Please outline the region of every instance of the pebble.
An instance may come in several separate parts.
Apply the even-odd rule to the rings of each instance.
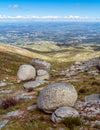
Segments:
[[[0,121],[0,129],[5,126],[8,122],[10,120],[2,120],[4,121]]]

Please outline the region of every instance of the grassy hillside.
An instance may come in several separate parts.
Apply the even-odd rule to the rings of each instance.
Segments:
[[[36,44],[24,46],[27,49],[33,52],[37,52],[36,53],[44,55],[44,53],[46,57],[47,55],[47,59],[51,61],[62,62],[77,61],[87,60],[92,58],[100,56],[100,49],[99,51],[100,45],[98,44],[94,46],[90,44],[89,45],[87,44],[88,45],[85,44],[81,45],[83,44],[76,46],[73,47],[69,46],[59,46],[55,44],[49,43],[45,44],[47,43],[45,43],[41,45],[36,45]],[[96,49],[97,48],[99,49]]]
[[[48,57],[42,54],[42,55],[38,53],[32,52],[25,49],[19,47],[6,44],[1,44],[0,42],[0,79],[2,79],[9,76],[9,77],[14,78],[16,78],[16,74],[20,65],[26,63],[26,64],[29,63],[32,58],[38,58],[36,57],[44,59],[49,59]]]
[[[19,66],[24,63],[29,63],[31,58],[39,58],[47,60],[52,63],[52,68],[55,69],[60,70],[58,69],[63,69],[68,65],[69,65],[74,62],[77,61],[87,60],[92,58],[100,56],[100,51],[96,51],[91,48],[90,46],[86,46],[82,45],[77,47],[60,47],[56,45],[52,45],[52,43],[46,43],[48,44],[36,45],[30,45],[24,47],[28,49],[24,49],[19,47],[6,44],[0,44],[0,70],[1,74],[0,77],[1,79],[3,75],[11,75],[9,74],[15,75],[17,71]]]

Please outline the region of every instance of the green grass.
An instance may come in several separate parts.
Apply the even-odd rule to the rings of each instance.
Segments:
[[[64,120],[64,124],[71,130],[77,130],[75,129],[79,130],[78,126],[82,126],[83,123],[82,122],[80,118],[78,117],[68,117],[70,118],[65,118]]]
[[[0,78],[1,80],[4,76],[4,78],[9,76],[10,77],[11,75],[12,78],[16,76],[18,69],[20,65],[29,63],[30,59],[30,58],[22,56],[18,54],[5,52],[0,52],[0,71],[1,75],[0,73]]]

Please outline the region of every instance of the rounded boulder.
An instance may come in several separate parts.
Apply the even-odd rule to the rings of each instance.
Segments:
[[[25,64],[20,66],[18,71],[17,74],[18,81],[24,81],[28,80],[35,79],[36,75],[36,71],[35,68],[31,65]]]
[[[74,87],[74,86],[64,83],[54,83],[52,84],[51,84],[47,86],[41,91],[39,96],[37,100],[37,104],[38,108],[48,113],[52,113],[55,110],[60,107],[67,106],[74,106],[75,101],[76,103],[77,97],[77,93]]]

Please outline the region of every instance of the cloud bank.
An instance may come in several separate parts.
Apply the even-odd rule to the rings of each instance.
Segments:
[[[0,20],[50,20],[65,21],[100,21],[100,17],[93,17],[83,16],[85,17],[77,16],[78,15],[74,16],[73,15],[67,16],[22,16],[20,15],[14,16],[0,15]]]

